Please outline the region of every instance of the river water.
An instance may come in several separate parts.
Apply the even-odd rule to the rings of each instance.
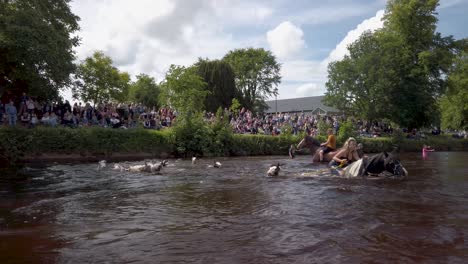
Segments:
[[[109,169],[97,171],[97,164],[55,165],[30,170],[33,179],[22,182],[0,184],[0,263],[396,263],[468,263],[468,152],[432,152],[424,160],[420,153],[404,153],[401,160],[411,175],[405,182],[382,182],[343,179],[329,174],[323,165],[310,165],[310,156],[300,156],[293,160],[284,156],[219,159],[224,165],[218,169],[207,166],[213,163],[212,159],[202,158],[193,166],[190,160],[172,160],[159,176],[142,173],[115,172]],[[284,164],[279,178],[266,177],[267,168],[276,161]]]

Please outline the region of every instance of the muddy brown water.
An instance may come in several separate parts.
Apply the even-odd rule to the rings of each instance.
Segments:
[[[352,179],[344,179],[328,174],[325,165],[310,165],[310,156],[300,156],[293,160],[285,156],[237,158],[220,158],[223,165],[220,169],[208,167],[214,160],[202,158],[193,167],[190,160],[172,160],[159,176],[142,173],[115,172],[109,169],[96,171],[97,164],[59,165],[30,169],[31,180],[14,183],[0,183],[0,263],[468,263],[468,152],[432,152],[424,160],[420,153],[404,153],[401,160],[411,175],[405,182],[380,182]],[[277,162],[284,164],[278,178],[265,177],[268,166]]]

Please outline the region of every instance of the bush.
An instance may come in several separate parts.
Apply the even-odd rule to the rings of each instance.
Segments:
[[[176,155],[181,156],[195,156],[193,155],[202,156],[205,154],[209,153],[211,141],[213,138],[214,133],[211,127],[207,126],[204,121],[201,114],[189,114],[185,116],[179,116],[177,124],[172,128],[175,138]]]
[[[292,144],[296,144],[302,139],[296,136],[288,137],[283,137],[263,135],[239,134],[233,134],[233,144],[229,155],[237,156],[256,155],[288,155],[289,146]]]
[[[232,129],[229,123],[229,118],[226,112],[219,108],[216,114],[216,121],[211,126],[213,133],[213,140],[211,143],[209,151],[211,155],[218,156],[225,156],[229,155],[229,151],[231,148],[233,143],[232,136],[233,134]]]
[[[345,121],[340,125],[337,138],[339,142],[344,142],[350,137],[356,137],[357,134],[351,121]]]
[[[0,129],[0,155],[5,156],[10,161],[15,162],[24,155],[32,156],[44,154],[81,154],[82,156],[95,155],[102,155],[109,156],[115,153],[150,153],[155,155],[164,152],[169,153],[173,153],[174,139],[173,135],[168,131],[161,131],[137,129],[133,130],[114,129],[104,128],[83,128],[79,129],[38,127],[34,129],[26,129],[22,128],[12,129]]]
[[[317,124],[317,134],[320,136],[326,136],[327,134],[327,130],[330,128],[332,128],[331,125],[326,122],[322,120],[319,120]]]

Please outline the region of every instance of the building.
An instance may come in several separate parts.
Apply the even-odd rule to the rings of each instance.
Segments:
[[[271,113],[280,112],[282,113],[287,112],[292,113],[299,112],[303,112],[307,114],[332,115],[338,115],[342,113],[337,109],[332,107],[326,106],[322,103],[324,96],[311,96],[313,97],[308,97],[276,100],[269,101],[265,101],[269,108],[265,110],[265,113]]]

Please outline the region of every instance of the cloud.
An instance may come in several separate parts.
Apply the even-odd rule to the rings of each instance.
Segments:
[[[140,0],[136,1],[120,0],[76,0],[71,2],[72,11],[81,17],[80,25],[82,30],[78,35],[82,38],[81,45],[76,49],[78,60],[83,60],[97,50],[101,50],[113,59],[114,63],[120,70],[129,72],[133,76],[142,73],[146,73],[160,81],[171,64],[175,64],[188,66],[196,61],[198,57],[217,59],[225,55],[229,50],[250,47],[271,49],[282,65],[281,73],[283,82],[279,88],[281,98],[286,98],[324,94],[325,90],[327,60],[309,60],[299,57],[300,54],[312,54],[306,48],[305,35],[313,39],[313,34],[305,30],[307,25],[325,25],[339,22],[351,17],[361,16],[375,6],[361,4],[344,6],[341,1],[326,2],[321,6],[312,6],[306,1],[295,6],[299,11],[291,12],[290,3],[281,1],[263,1],[239,0],[234,4],[229,0],[205,0],[193,1],[171,0]],[[328,57],[335,59],[340,58],[343,49],[353,38],[345,38]]]
[[[283,81],[288,82],[322,82],[326,76],[324,76],[324,72],[322,72],[320,66],[321,66],[320,61],[308,60],[290,60],[282,63],[281,71],[282,79]]]
[[[318,87],[317,83],[308,83],[300,86],[296,89],[296,94],[302,97],[315,95],[319,95],[323,92],[322,91],[320,87]]]
[[[303,38],[304,33],[301,29],[290,22],[289,21],[285,21],[272,30],[267,32],[267,41],[272,51],[276,55],[281,59],[289,58],[297,54],[305,46],[305,42]]]
[[[443,0],[445,1],[441,1],[439,8],[442,9],[447,8],[458,5],[459,4],[463,3],[463,0]]]
[[[192,26],[196,21],[198,15],[203,12],[210,12],[211,7],[208,1],[200,0],[202,1],[190,1],[174,0],[169,12],[162,16],[157,16],[152,19],[143,27],[148,36],[171,43],[175,45],[180,44],[186,44],[182,41],[185,34],[190,34],[193,29]]]
[[[384,10],[379,10],[374,17],[365,20],[354,28],[353,30],[349,31],[345,37],[329,54],[323,61],[305,60],[291,60],[283,62],[281,73],[283,77],[283,81],[288,84],[281,84],[279,98],[281,99],[298,97],[322,95],[326,92],[325,84],[327,80],[327,67],[330,62],[343,59],[348,52],[347,46],[357,40],[362,33],[368,30],[375,31],[375,30],[383,27],[383,23],[382,19],[384,14]]]
[[[335,48],[329,55],[322,63],[322,67],[326,68],[329,63],[333,61],[337,61],[343,59],[345,55],[349,54],[348,49],[348,45],[354,42],[366,31],[374,31],[383,27],[383,21],[382,19],[384,15],[384,10],[379,10],[374,17],[365,20],[361,23],[354,29],[348,32],[346,36]]]
[[[299,11],[293,15],[288,15],[283,19],[291,21],[300,25],[324,25],[334,23],[348,19],[354,17],[359,17],[370,12],[371,10],[375,10],[375,4],[367,4],[353,3],[352,5],[348,5],[341,3],[332,3],[327,6],[321,6],[309,8],[304,8],[303,10]]]

